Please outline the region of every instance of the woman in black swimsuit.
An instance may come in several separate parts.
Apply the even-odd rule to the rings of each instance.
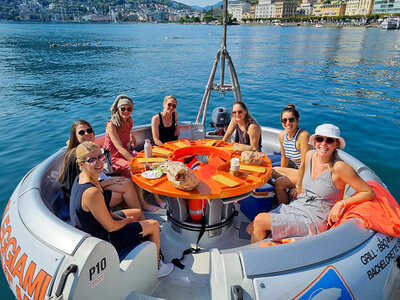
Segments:
[[[169,141],[173,141],[178,139],[180,133],[178,123],[178,113],[176,112],[177,102],[176,97],[169,95],[164,98],[163,107],[163,112],[157,114],[153,116],[151,123],[152,132],[153,138],[155,144],[160,146]]]

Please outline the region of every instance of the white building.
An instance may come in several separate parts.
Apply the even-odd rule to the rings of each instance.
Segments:
[[[250,10],[251,5],[248,3],[236,1],[233,1],[228,3],[228,13],[232,14],[232,17],[238,19],[236,20],[241,21],[242,19],[243,13],[251,11]]]
[[[274,18],[275,16],[275,4],[273,4],[272,5],[271,0],[260,0],[258,5],[256,5],[255,14],[255,18]]]
[[[373,13],[384,14],[389,14],[400,13],[400,0],[376,0],[373,7]]]
[[[303,2],[300,6],[299,8],[298,6],[298,11],[299,15],[302,15],[309,16],[313,15],[313,3],[305,3]]]

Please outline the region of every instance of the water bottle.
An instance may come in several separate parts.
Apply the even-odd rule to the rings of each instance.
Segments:
[[[152,146],[149,139],[146,139],[144,145],[145,158],[151,158],[152,156]]]
[[[239,176],[240,167],[239,158],[232,158],[231,161],[230,169],[230,173],[235,176]]]

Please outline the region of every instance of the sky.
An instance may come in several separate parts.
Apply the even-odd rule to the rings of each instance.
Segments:
[[[178,0],[176,1],[190,6],[192,6],[193,5],[201,7],[206,7],[206,6],[215,4],[221,1],[222,0]]]

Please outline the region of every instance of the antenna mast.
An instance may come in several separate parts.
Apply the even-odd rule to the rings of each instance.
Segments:
[[[196,123],[200,123],[200,118],[202,123],[204,126],[205,122],[206,114],[210,98],[211,91],[216,91],[222,93],[224,96],[226,91],[233,91],[235,101],[242,101],[240,87],[236,72],[231,58],[228,52],[226,47],[227,27],[227,12],[228,0],[224,0],[223,9],[223,32],[221,45],[219,50],[215,58],[209,77],[203,97],[196,120]],[[221,59],[221,70],[220,83],[214,83],[214,79],[218,64]],[[225,61],[227,61],[229,74],[230,78],[230,84],[225,84]]]

